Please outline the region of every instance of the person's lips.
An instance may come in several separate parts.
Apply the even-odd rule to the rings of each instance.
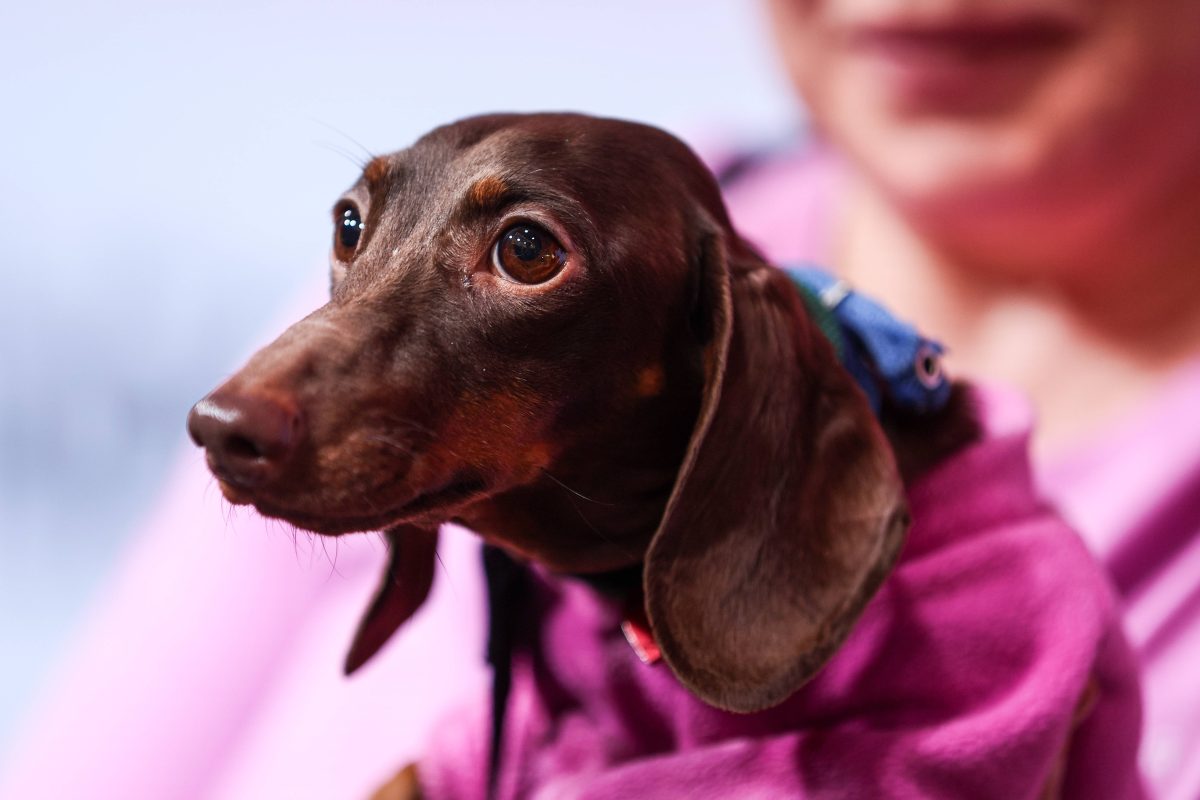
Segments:
[[[847,39],[853,55],[865,59],[897,101],[908,108],[957,112],[984,111],[1001,107],[1023,92],[1051,61],[1071,48],[1081,35],[1083,27],[1075,21],[1059,15],[1014,14],[992,17],[965,16],[934,19],[894,19],[849,26]]]

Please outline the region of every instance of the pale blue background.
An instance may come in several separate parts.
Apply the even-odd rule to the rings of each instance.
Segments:
[[[330,235],[328,207],[358,171],[338,150],[360,153],[350,136],[377,153],[397,149],[437,123],[488,110],[573,109],[643,119],[689,134],[710,130],[753,141],[785,130],[795,112],[776,68],[758,5],[748,0],[668,0],[339,3],[7,2],[0,7],[0,748],[17,733],[18,718],[153,500],[169,465],[185,444],[183,425],[187,408],[236,363],[299,288],[321,278]]]

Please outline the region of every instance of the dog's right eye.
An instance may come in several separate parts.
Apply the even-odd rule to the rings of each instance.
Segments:
[[[561,245],[554,236],[539,226],[529,223],[521,223],[508,228],[494,244],[492,256],[493,265],[502,277],[515,282],[525,284],[535,284],[545,282],[559,272],[566,260],[566,254]]]
[[[358,208],[352,204],[342,208],[339,212],[335,212],[335,226],[334,247],[337,257],[342,260],[347,260],[352,256],[358,245],[365,227]]]

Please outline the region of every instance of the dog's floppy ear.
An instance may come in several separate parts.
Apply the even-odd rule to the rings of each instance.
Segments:
[[[907,504],[890,448],[863,395],[837,361],[829,343],[809,319],[786,274],[765,265],[738,241],[736,258],[730,258],[724,234],[711,229],[700,248],[699,328],[706,338],[704,398],[690,444],[663,519],[648,550],[644,574],[646,611],[665,659],[685,686],[707,703],[729,711],[750,712],[778,704],[811,677],[841,643],[894,562],[908,524]]]
[[[432,584],[436,561],[437,532],[402,524],[385,532],[389,549],[389,562],[373,600],[361,620],[344,664],[344,674],[351,674],[373,657],[399,627],[413,615],[426,599]]]

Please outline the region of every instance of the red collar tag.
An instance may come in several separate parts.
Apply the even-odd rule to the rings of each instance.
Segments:
[[[626,639],[640,660],[647,665],[653,665],[661,659],[661,650],[654,637],[644,610],[642,598],[640,592],[627,603],[625,616],[621,624],[621,629]]]

